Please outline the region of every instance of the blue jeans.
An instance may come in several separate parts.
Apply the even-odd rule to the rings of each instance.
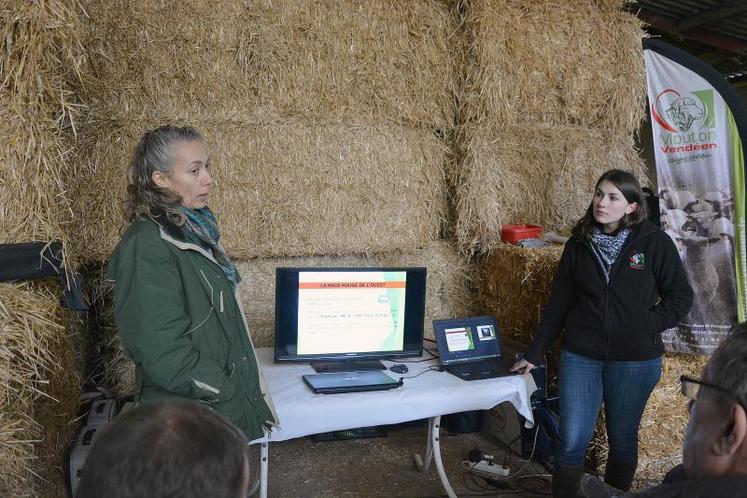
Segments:
[[[662,362],[661,357],[644,361],[603,361],[562,350],[560,360],[559,379],[560,441],[556,448],[556,458],[562,466],[578,466],[583,464],[585,454],[596,424],[601,403],[604,400],[609,449],[609,459],[624,463],[633,463],[637,461],[638,447],[638,434],[641,417],[647,401],[654,387],[660,378]]]

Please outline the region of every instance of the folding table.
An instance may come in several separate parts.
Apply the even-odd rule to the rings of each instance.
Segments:
[[[258,348],[257,356],[279,418],[279,426],[265,437],[249,442],[260,445],[260,476],[252,484],[252,494],[259,488],[261,498],[267,497],[269,443],[322,433],[364,427],[393,424],[429,418],[428,437],[425,458],[415,454],[415,463],[420,471],[427,472],[433,459],[442,484],[449,497],[456,497],[444,470],[439,444],[440,416],[458,412],[489,409],[503,402],[509,401],[531,424],[533,420],[529,397],[536,388],[531,374],[473,381],[465,381],[444,371],[425,371],[438,366],[438,360],[415,362],[418,358],[406,359],[409,370],[406,374],[387,373],[397,379],[404,376],[402,387],[389,390],[331,394],[314,394],[303,382],[301,375],[315,373],[307,363],[274,363],[272,348]],[[393,362],[383,361],[388,367]]]

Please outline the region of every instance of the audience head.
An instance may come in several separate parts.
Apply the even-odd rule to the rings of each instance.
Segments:
[[[144,404],[117,417],[105,427],[95,441],[83,467],[76,498],[164,498],[168,497],[193,498],[213,497],[220,498],[244,498],[247,493],[249,477],[247,442],[241,432],[215,412],[194,402],[183,400],[171,400],[164,402]]]
[[[734,327],[729,336],[721,342],[706,366],[700,380],[693,381],[683,378],[683,392],[691,397],[690,408],[690,419],[685,438],[683,465],[689,478],[714,477],[728,475],[747,475],[747,324]]]

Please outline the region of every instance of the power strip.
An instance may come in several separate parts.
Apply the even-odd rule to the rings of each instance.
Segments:
[[[485,460],[480,460],[482,461],[472,464],[469,469],[489,475],[493,477],[506,477],[510,475],[510,471],[509,467],[492,463]]]

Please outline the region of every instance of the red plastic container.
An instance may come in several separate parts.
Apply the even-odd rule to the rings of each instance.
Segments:
[[[522,239],[534,238],[538,238],[542,230],[541,226],[526,224],[521,224],[515,225],[507,224],[501,226],[501,240],[507,243],[515,244]]]

